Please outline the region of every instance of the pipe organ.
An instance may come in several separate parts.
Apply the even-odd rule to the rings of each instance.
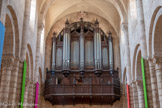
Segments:
[[[98,20],[94,23],[86,22],[81,18],[80,22],[76,22],[69,25],[68,19],[65,24],[65,28],[56,36],[56,33],[53,33],[52,44],[52,56],[51,69],[47,69],[45,87],[45,99],[49,101],[53,104],[78,104],[82,103],[93,104],[113,104],[116,100],[120,99],[120,84],[118,76],[118,70],[115,70],[113,64],[114,66],[113,58],[114,60],[113,47],[113,40],[111,31],[107,36],[99,26]]]

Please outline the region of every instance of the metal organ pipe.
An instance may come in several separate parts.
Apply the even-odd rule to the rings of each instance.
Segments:
[[[84,68],[84,31],[82,27],[81,27],[80,40],[80,68],[81,74],[83,74]]]
[[[54,31],[53,35],[53,39],[52,48],[52,70],[55,70],[56,62],[55,55],[56,57],[55,53],[56,55],[56,33]]]
[[[112,34],[113,33],[109,32],[108,38],[109,52],[109,61],[110,73],[113,74],[113,70],[112,72],[114,66],[114,62],[113,58],[114,60],[113,53],[113,47],[112,38]]]
[[[95,65],[95,73],[98,77],[101,73],[102,68],[101,55],[101,38],[99,26],[99,23],[96,19],[96,23],[95,23],[97,27],[95,31],[94,38],[94,51]]]
[[[63,73],[66,77],[69,73],[70,63],[70,30],[68,26],[69,24],[68,19],[65,24],[64,34],[63,39]]]

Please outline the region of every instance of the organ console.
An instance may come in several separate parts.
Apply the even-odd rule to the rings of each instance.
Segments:
[[[120,99],[120,83],[118,75],[118,70],[115,70],[114,67],[113,40],[111,31],[109,32],[107,37],[101,28],[99,28],[99,23],[97,19],[95,24],[89,22],[85,22],[82,18],[79,22],[75,22],[70,25],[68,19],[65,24],[65,27],[57,36],[55,32],[53,33],[52,44],[52,58],[51,56],[52,61],[50,70],[47,69],[45,85],[45,99],[49,101],[53,104],[78,104],[82,103],[93,104],[113,104],[116,100]]]

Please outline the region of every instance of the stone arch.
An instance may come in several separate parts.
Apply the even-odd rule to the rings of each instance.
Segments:
[[[14,45],[15,47],[14,40],[14,30],[13,23],[12,19],[11,14],[6,14],[6,18],[5,27],[6,28],[4,40],[3,53],[3,55],[13,55],[14,57]]]
[[[42,83],[42,71],[40,67],[39,68],[39,82]]]
[[[141,50],[138,49],[136,57],[135,70],[135,80],[140,80],[141,82],[142,78],[142,74],[141,61],[141,56],[142,58],[141,54]]]
[[[27,45],[27,49],[29,58],[30,69],[31,67],[30,71],[30,75],[29,73],[31,79],[32,81],[34,77],[33,74],[34,76],[33,71],[33,55],[31,47],[28,43]]]
[[[19,30],[17,17],[15,12],[13,8],[11,7],[13,6],[8,5],[7,7],[11,14],[13,19],[14,28],[15,32],[15,57],[17,57],[17,59],[20,55],[20,45],[19,42],[20,44],[19,40],[20,42],[19,37]]]
[[[26,57],[27,69],[26,76],[26,80],[29,80],[30,78],[30,68],[31,70],[30,66],[30,62],[28,52],[26,53]]]
[[[123,94],[126,94],[126,90],[127,78],[127,72],[126,74],[127,70],[125,66],[122,79],[123,85]]]
[[[42,75],[42,71],[40,67],[39,68],[39,81],[38,79],[39,83],[39,90],[40,94],[39,92],[40,96],[43,96],[43,86]]]
[[[162,27],[162,7],[158,12],[155,18],[154,24],[153,27],[153,32],[152,36],[153,34],[152,43],[152,50],[153,56],[157,56],[160,57],[161,56],[162,58],[162,46],[161,48],[162,44],[162,36],[161,38],[162,34],[162,29],[161,31]]]
[[[162,6],[158,6],[153,13],[151,20],[150,26],[149,29],[149,33],[148,46],[148,53],[149,57],[155,56],[154,55],[154,48],[152,47],[154,47],[153,43],[154,45],[154,40],[155,26],[157,22],[156,22],[158,18],[161,13],[162,9]]]
[[[136,77],[136,63],[137,55],[140,49],[140,44],[137,44],[135,48],[133,57],[132,68],[132,77],[134,81]]]
[[[0,0],[0,15],[1,17],[1,13],[2,5],[2,0]]]

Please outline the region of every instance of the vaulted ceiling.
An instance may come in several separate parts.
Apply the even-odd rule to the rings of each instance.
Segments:
[[[86,20],[91,21],[89,22],[94,22],[95,19],[98,18],[100,23],[100,25],[104,30],[107,26],[105,25],[111,25],[116,34],[118,34],[120,30],[120,23],[122,22],[126,22],[127,18],[126,7],[125,8],[126,2],[128,0],[39,0],[39,7],[38,5],[39,11],[39,22],[44,22],[45,26],[45,35],[47,36],[53,28],[56,28],[56,26],[61,29],[64,27],[64,23],[67,18],[72,22],[74,22],[80,19],[80,17],[82,17]],[[55,30],[58,31],[60,30]]]

